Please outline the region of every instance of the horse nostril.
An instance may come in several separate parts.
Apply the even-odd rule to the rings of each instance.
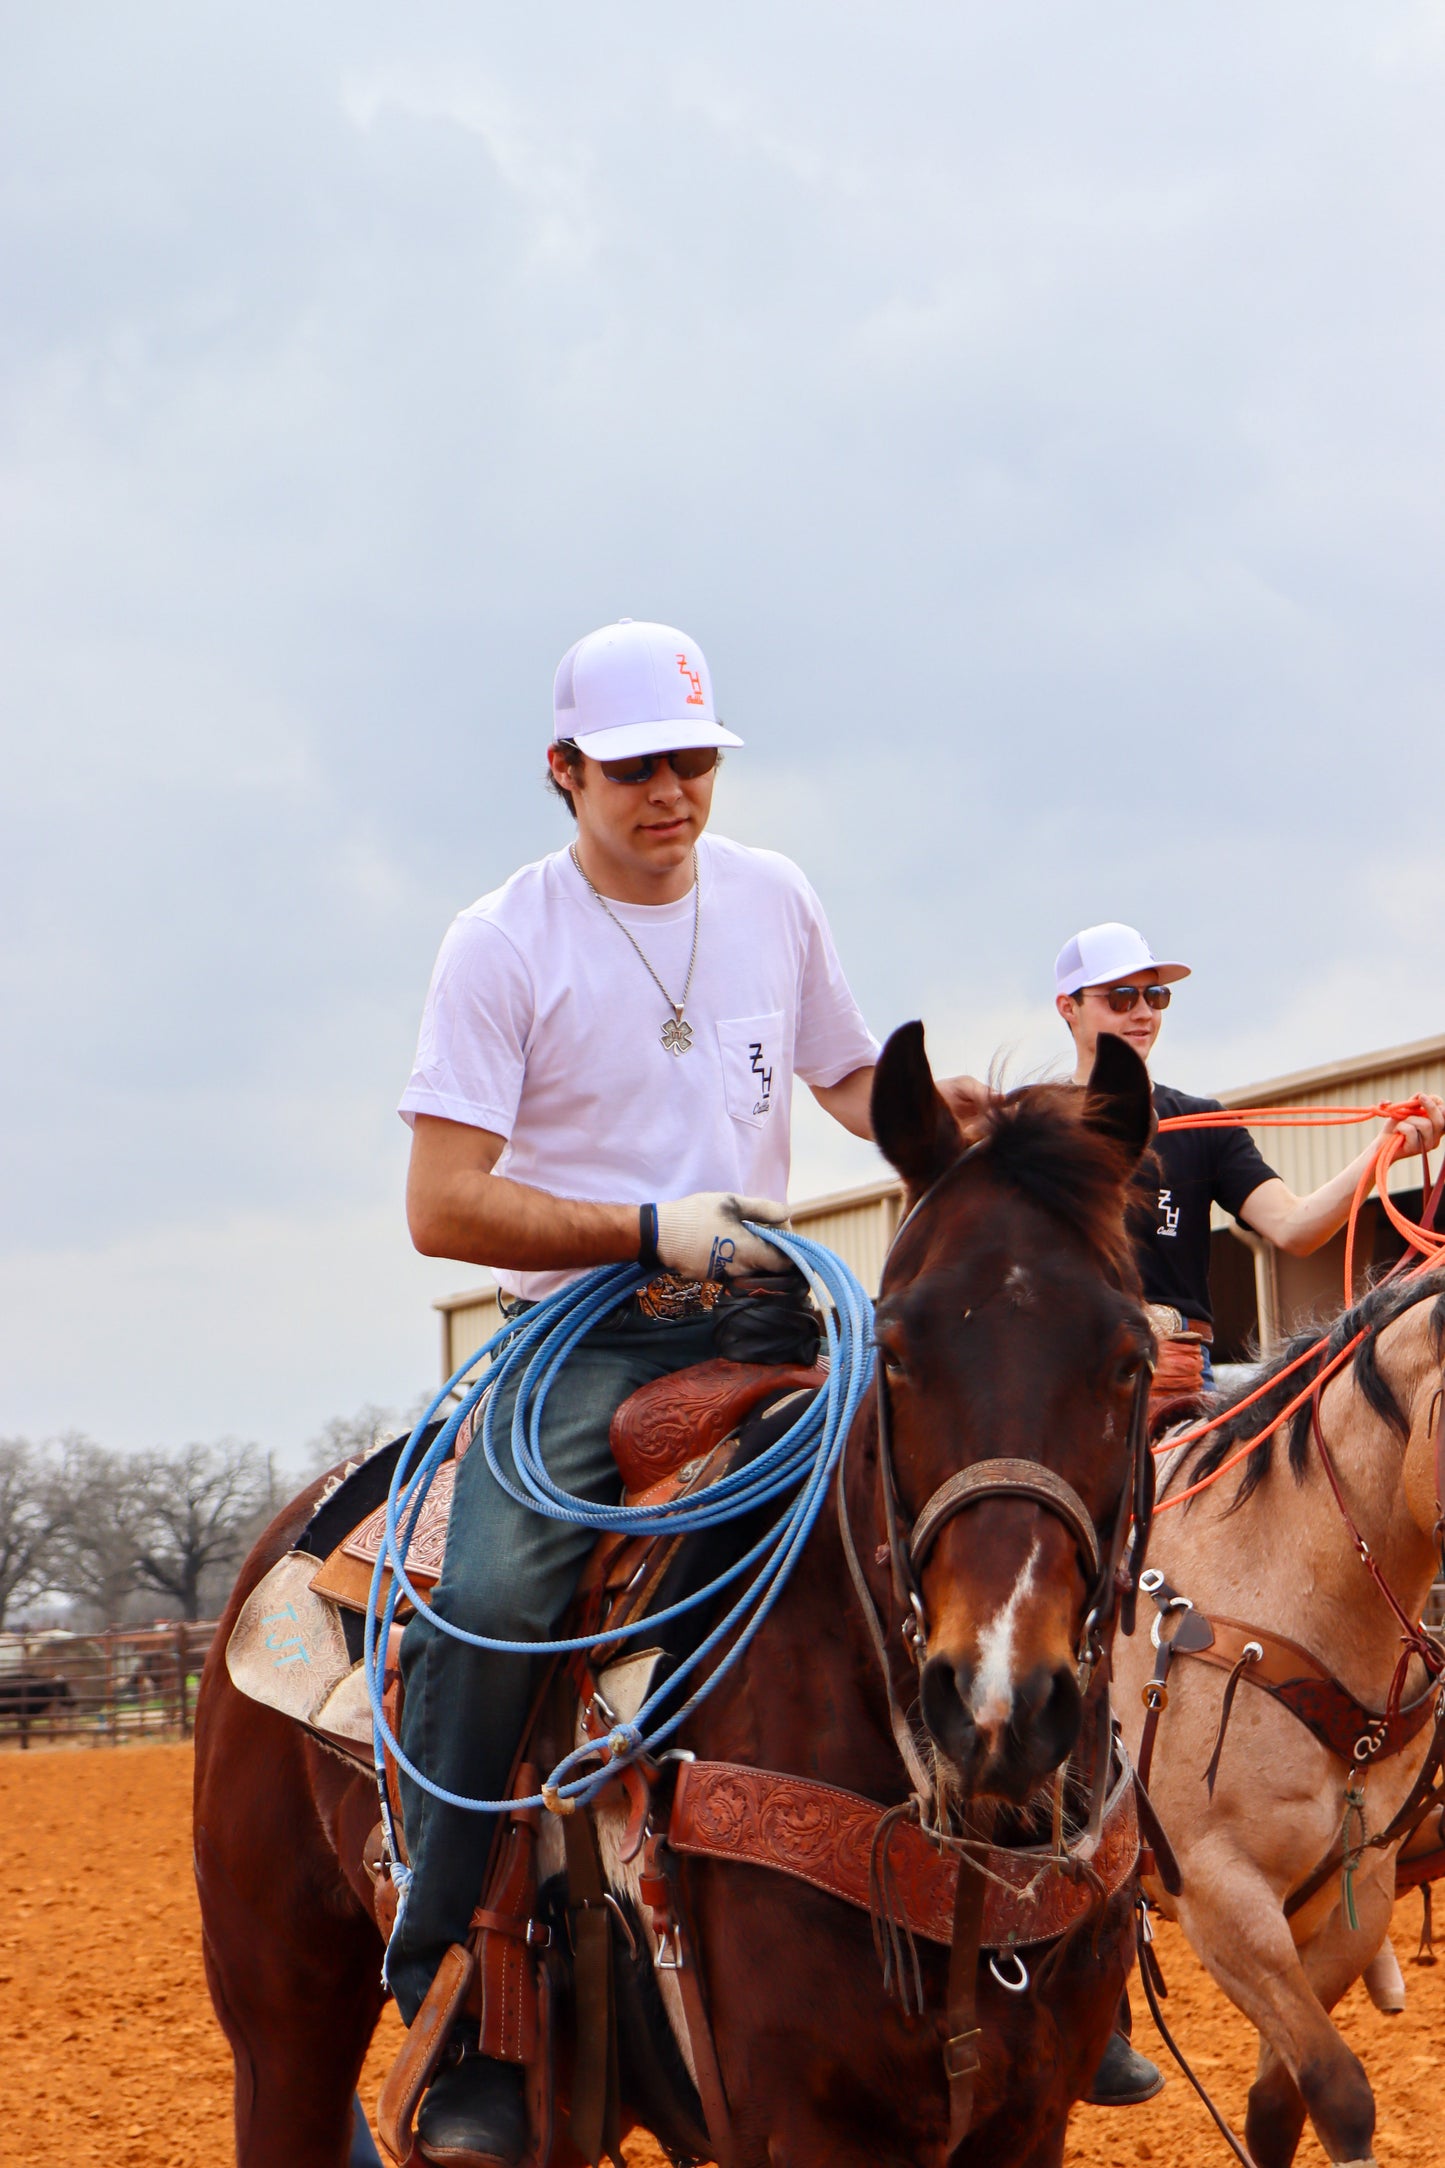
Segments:
[[[1073,1669],[1061,1666],[1053,1671],[1036,1670],[1022,1685],[1016,1697],[1014,1718],[1010,1728],[1018,1741],[1024,1766],[1041,1776],[1063,1763],[1077,1739],[1082,1717],[1082,1701]]]
[[[929,1658],[920,1678],[920,1708],[928,1731],[938,1745],[955,1761],[965,1760],[976,1742],[976,1728],[968,1703],[972,1680],[972,1667],[966,1664],[956,1666],[944,1656]]]

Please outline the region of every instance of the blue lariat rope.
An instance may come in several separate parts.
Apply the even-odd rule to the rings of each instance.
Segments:
[[[850,1269],[826,1247],[798,1234],[758,1226],[754,1231],[783,1252],[803,1274],[822,1312],[829,1357],[828,1379],[788,1431],[746,1465],[698,1492],[660,1505],[606,1505],[573,1496],[553,1482],[542,1459],[541,1426],[548,1392],[580,1339],[650,1276],[634,1266],[608,1266],[588,1273],[505,1325],[457,1370],[424,1412],[399,1456],[387,1495],[384,1537],[374,1569],[365,1623],[364,1662],[380,1783],[385,1748],[414,1783],[444,1804],[482,1814],[591,1798],[616,1776],[619,1766],[660,1747],[734,1667],[774,1604],[816,1522],[872,1368],[872,1304]],[[430,1487],[463,1423],[487,1393],[478,1441],[492,1476],[510,1496],[539,1514],[597,1531],[659,1538],[699,1533],[779,1502],[777,1518],[745,1556],[684,1600],[598,1635],[535,1641],[497,1639],[464,1631],[432,1610],[406,1573],[406,1555]],[[473,1799],[441,1788],[409,1760],[387,1724],[382,1703],[385,1655],[397,1606],[403,1596],[441,1632],[471,1646],[508,1654],[555,1656],[624,1641],[712,1603],[748,1575],[746,1585],[700,1645],[641,1706],[634,1720],[564,1756],[540,1793],[524,1799]],[[516,1482],[500,1465],[492,1418],[502,1387],[515,1376],[519,1379],[510,1436]],[[430,1446],[421,1451],[424,1430],[484,1357],[490,1365],[469,1388]],[[672,1708],[682,1684],[701,1673],[686,1700]],[[712,1669],[707,1661],[734,1634],[733,1644]],[[382,1580],[389,1570],[392,1582],[381,1603]]]

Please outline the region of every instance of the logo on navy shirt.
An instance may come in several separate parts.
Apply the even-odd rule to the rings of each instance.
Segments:
[[[1172,1205],[1172,1189],[1166,1188],[1159,1191],[1158,1206],[1161,1218],[1156,1231],[1159,1236],[1172,1238],[1177,1236],[1181,1209]]]

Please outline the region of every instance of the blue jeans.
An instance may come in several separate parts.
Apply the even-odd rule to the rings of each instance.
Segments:
[[[541,1516],[510,1498],[493,1479],[478,1439],[459,1464],[442,1574],[430,1602],[438,1615],[468,1631],[509,1639],[545,1639],[558,1633],[595,1533]],[[474,1797],[503,1797],[539,1675],[539,1660],[476,1649],[457,1642],[417,1615],[407,1625],[400,1654],[405,1690],[400,1742],[409,1760],[447,1790]],[[607,1438],[613,1412],[636,1387],[712,1356],[718,1313],[678,1321],[646,1319],[629,1303],[594,1327],[577,1346],[548,1392],[542,1426],[543,1461],[559,1487],[594,1502],[616,1502],[621,1484]],[[403,2019],[410,2025],[448,1946],[465,1940],[482,1888],[497,1818],[446,1806],[403,1775],[401,1787],[412,1878],[388,1955],[388,1977]],[[500,1464],[514,1476],[509,1441],[515,1389],[508,1387],[498,1400],[493,1424]]]

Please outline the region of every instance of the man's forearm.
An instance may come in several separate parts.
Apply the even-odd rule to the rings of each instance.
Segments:
[[[856,1070],[832,1086],[811,1088],[819,1104],[836,1120],[853,1134],[867,1141],[873,1141],[871,1098],[875,1068],[871,1065]],[[969,1075],[937,1080],[937,1087],[951,1113],[961,1122],[968,1122],[988,1101],[988,1086]]]
[[[854,1135],[866,1141],[872,1141],[871,1094],[875,1068],[871,1064],[852,1072],[831,1086],[811,1086],[814,1096],[827,1113]]]
[[[1312,1254],[1345,1223],[1361,1173],[1374,1160],[1375,1146],[1370,1146],[1337,1175],[1303,1197],[1295,1196],[1280,1179],[1263,1185],[1246,1202],[1241,1215],[1247,1225],[1290,1254],[1301,1256]]]
[[[552,1270],[636,1261],[640,1244],[639,1214],[636,1205],[601,1204],[558,1198],[505,1177],[477,1170],[454,1173],[440,1194],[408,1189],[408,1216],[413,1242],[420,1253],[505,1270]]]

